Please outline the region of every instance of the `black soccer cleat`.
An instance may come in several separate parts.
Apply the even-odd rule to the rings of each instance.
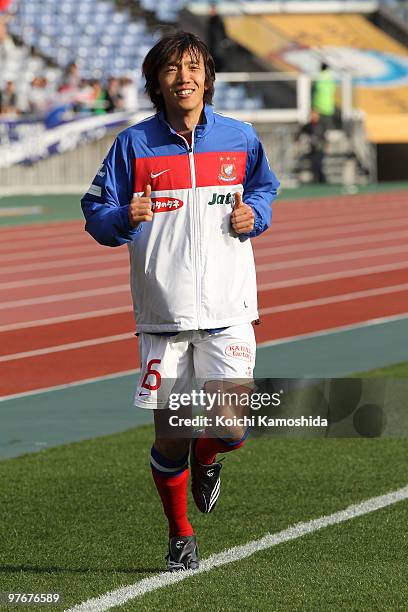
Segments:
[[[195,457],[195,446],[198,438],[193,438],[191,445],[190,460],[192,487],[192,492],[195,503],[200,512],[205,513],[210,513],[214,508],[217,502],[220,492],[220,473],[222,466],[218,461],[208,465],[200,464]]]
[[[182,571],[191,569],[193,570],[199,568],[198,548],[196,540],[196,536],[176,536],[169,539],[169,552],[166,557],[168,564],[168,571],[172,572],[175,571]]]

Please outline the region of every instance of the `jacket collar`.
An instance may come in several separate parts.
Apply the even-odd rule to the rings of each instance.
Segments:
[[[194,134],[195,139],[199,139],[208,133],[212,128],[215,120],[213,106],[209,104],[205,104],[203,109],[204,119],[204,123],[198,124],[195,129]],[[157,117],[160,123],[168,129],[173,134],[177,135],[177,133],[171,126],[168,122],[165,115],[165,111],[160,111],[157,113]]]

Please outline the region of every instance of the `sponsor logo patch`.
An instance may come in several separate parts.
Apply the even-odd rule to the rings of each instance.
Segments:
[[[213,205],[217,204],[226,205],[234,205],[235,201],[235,197],[234,194],[230,193],[224,194],[217,194],[216,192],[212,194],[212,198],[208,203],[208,205]]]
[[[239,343],[235,343],[228,345],[225,349],[225,355],[248,362],[252,362],[252,352],[249,344],[244,342]]]
[[[183,206],[184,202],[176,198],[162,197],[157,197],[152,200],[152,209],[153,213],[168,212],[177,210]]]

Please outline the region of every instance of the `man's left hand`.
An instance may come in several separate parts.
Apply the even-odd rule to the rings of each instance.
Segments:
[[[231,223],[233,228],[237,234],[249,233],[253,230],[254,226],[255,218],[254,213],[251,207],[243,202],[242,197],[240,192],[235,192],[235,203],[233,211],[231,215]]]

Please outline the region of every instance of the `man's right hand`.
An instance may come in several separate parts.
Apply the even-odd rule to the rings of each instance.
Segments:
[[[129,222],[133,228],[137,228],[141,222],[151,222],[153,218],[152,204],[151,197],[151,185],[147,184],[142,196],[135,196],[133,197],[129,206]]]

